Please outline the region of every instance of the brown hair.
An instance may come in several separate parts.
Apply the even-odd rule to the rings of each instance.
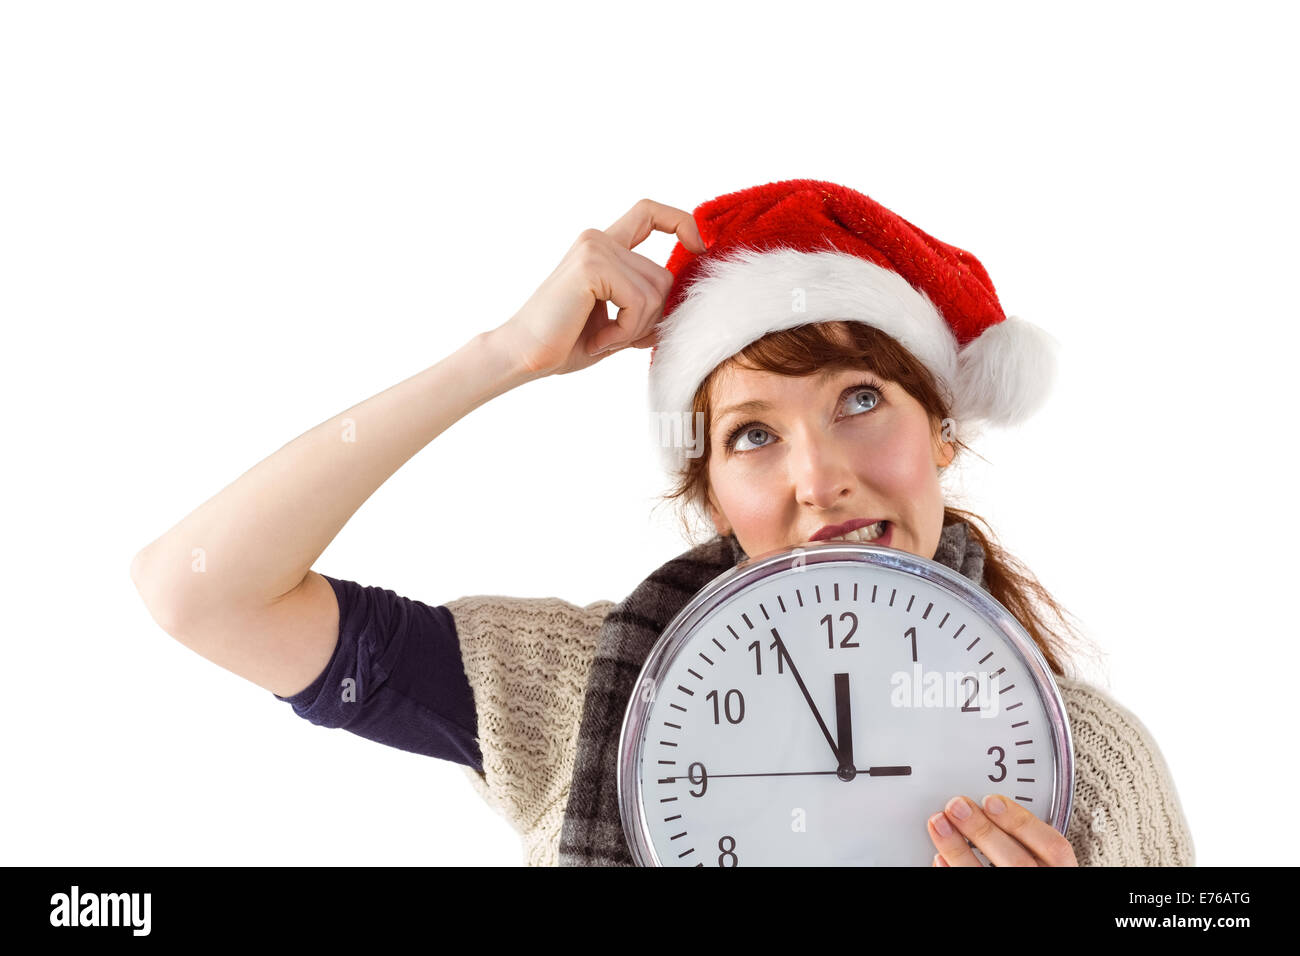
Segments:
[[[927,367],[890,335],[860,322],[822,322],[770,333],[754,342],[714,370],[698,388],[694,399],[692,420],[705,422],[705,436],[696,436],[705,449],[702,455],[687,459],[687,465],[673,489],[662,497],[662,502],[681,499],[688,508],[692,506],[704,512],[709,493],[708,469],[712,448],[707,429],[712,415],[712,391],[717,375],[728,365],[791,376],[803,376],[829,370],[864,368],[901,387],[927,410],[936,438],[950,416],[951,400]],[[985,589],[1010,612],[1032,637],[1053,673],[1062,676],[1080,632],[1066,620],[1074,616],[1061,607],[1024,564],[1000,546],[987,521],[972,512],[945,505],[943,527],[962,520],[985,551]],[[681,516],[688,541],[696,537],[683,511]],[[971,450],[956,437],[949,440],[960,449]],[[1048,624],[1048,611],[1060,627]]]

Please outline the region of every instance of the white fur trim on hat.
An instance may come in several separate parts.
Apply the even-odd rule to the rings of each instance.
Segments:
[[[685,465],[690,443],[668,437],[681,430],[663,427],[667,418],[688,424],[696,389],[716,367],[768,333],[807,324],[840,320],[863,321],[891,335],[928,367],[954,399],[953,414],[960,428],[965,419],[983,418],[998,424],[1014,424],[1033,413],[1046,395],[1055,365],[1048,335],[1023,320],[1009,318],[991,328],[960,352],[951,328],[928,297],[895,272],[853,255],[836,251],[807,252],[785,248],[764,251],[742,248],[721,259],[706,258],[682,301],[659,328],[658,345],[649,374],[649,409],[664,468],[673,474]]]

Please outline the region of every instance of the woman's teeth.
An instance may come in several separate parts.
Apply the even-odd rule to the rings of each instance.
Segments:
[[[860,528],[847,534],[828,539],[834,541],[843,540],[861,542],[868,542],[877,538],[883,534],[885,522],[881,521],[874,524]]]

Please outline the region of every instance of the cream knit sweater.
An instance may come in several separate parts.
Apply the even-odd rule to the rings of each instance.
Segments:
[[[575,758],[586,684],[604,617],[616,604],[601,600],[582,608],[556,598],[472,596],[448,602],[460,643],[462,658],[476,706],[483,773],[464,767],[474,789],[522,835],[527,866],[556,866],[561,829]],[[1074,806],[1066,835],[1081,866],[1194,866],[1194,845],[1171,777],[1154,740],[1135,716],[1098,689],[1072,678],[1055,678],[1067,710],[1075,748]]]

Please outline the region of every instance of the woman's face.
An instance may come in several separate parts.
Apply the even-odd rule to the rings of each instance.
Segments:
[[[886,519],[892,532],[887,546],[932,559],[941,537],[944,502],[936,468],[950,464],[955,448],[935,435],[924,407],[897,384],[863,370],[835,370],[799,378],[755,371],[728,364],[715,379],[710,427],[709,510],[719,534],[734,533],[748,556],[806,545],[821,528],[855,519]],[[757,402],[766,406],[734,410],[733,405]],[[725,444],[739,425],[731,448]]]

